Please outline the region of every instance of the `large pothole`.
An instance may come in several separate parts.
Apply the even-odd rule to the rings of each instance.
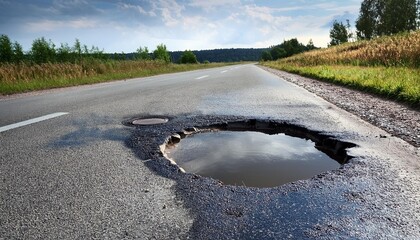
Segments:
[[[327,171],[338,169],[351,158],[345,149],[356,146],[351,143],[337,140],[330,136],[306,129],[302,127],[284,123],[266,121],[250,120],[245,121],[220,124],[202,128],[188,129],[173,135],[168,140],[163,151],[166,157],[175,162],[181,168],[187,172],[217,179],[228,185],[242,185],[252,187],[272,187],[303,179],[307,179]]]

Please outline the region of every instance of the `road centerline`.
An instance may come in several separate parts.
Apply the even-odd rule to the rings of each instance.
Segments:
[[[69,114],[70,113],[64,112],[56,112],[58,113],[54,113],[31,119],[16,123],[0,127],[0,133],[3,132],[17,128],[40,122],[43,121],[61,116]]]
[[[209,77],[209,75],[205,75],[200,77],[194,78],[197,80]]]

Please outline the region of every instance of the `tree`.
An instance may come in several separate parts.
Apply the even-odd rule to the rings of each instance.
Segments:
[[[57,60],[61,62],[69,62],[73,60],[71,56],[72,50],[67,43],[61,43],[60,48],[57,49]]]
[[[166,45],[162,44],[159,44],[156,49],[153,53],[154,59],[161,60],[167,63],[171,62],[169,52],[167,50]]]
[[[92,46],[89,52],[91,57],[98,59],[102,59],[104,60],[108,58],[106,54],[104,54],[104,50],[100,50],[99,47],[95,46]]]
[[[6,35],[0,35],[0,62],[11,62],[13,57],[13,54],[12,43],[8,36]]]
[[[286,52],[286,55],[283,57],[288,57],[305,51],[306,50],[304,45],[298,42],[297,38],[293,38],[289,40],[283,42],[281,46],[283,47]]]
[[[377,27],[379,19],[378,2],[378,0],[364,0],[361,5],[359,16],[357,20],[356,21],[356,34],[359,39],[371,39],[375,36],[377,35]]]
[[[189,64],[194,64],[198,63],[196,56],[193,52],[189,50],[185,50],[181,56],[180,60],[179,62],[184,64],[191,63]]]
[[[82,51],[84,55],[89,55],[90,52],[87,45],[85,43],[82,48]]]
[[[420,29],[420,0],[417,0],[417,29]]]
[[[52,42],[51,40],[47,41],[46,41],[44,37],[36,39],[35,39],[32,44],[31,52],[30,53],[33,61],[37,63],[39,63],[54,62],[55,60],[56,55],[55,46]]]
[[[346,26],[341,22],[334,20],[333,26],[332,27],[330,31],[330,36],[331,40],[329,44],[330,46],[339,45],[343,43],[348,42],[349,38],[349,34]]]
[[[24,55],[22,46],[16,41],[12,44],[13,57],[13,61],[16,63],[22,62],[24,59]]]
[[[297,40],[297,38],[293,38],[289,40],[285,40],[280,44],[275,46],[271,46],[269,50],[270,51],[267,51],[261,52],[261,58],[263,61],[272,60],[276,60],[278,59],[287,57],[304,52],[309,50],[316,49],[311,39],[308,44],[309,45],[304,45]]]
[[[416,0],[387,0],[383,14],[383,33],[387,35],[395,34],[400,32],[407,31],[416,30],[417,26],[417,5]]]
[[[354,34],[351,28],[351,25],[349,19],[346,19],[346,27],[348,39],[348,42],[352,41],[356,39]]]
[[[150,60],[150,56],[149,51],[147,47],[141,48],[143,47],[139,47],[136,52],[136,59],[145,60]]]
[[[419,28],[420,30],[420,0],[417,0],[417,28]]]
[[[265,61],[269,61],[273,60],[270,52],[268,51],[263,51],[261,55],[261,60]]]
[[[358,19],[356,22],[357,35],[359,39],[370,39],[374,37],[380,36],[385,34],[384,13],[388,0],[363,0],[360,11],[360,14]]]
[[[272,47],[270,51],[270,54],[272,58],[272,60],[278,60],[278,59],[286,57],[288,54],[284,48],[283,49],[282,45],[278,45],[273,47]]]
[[[80,42],[79,39],[76,38],[75,41],[73,48],[73,54],[76,55],[76,58],[80,59],[82,54],[82,47]]]
[[[315,46],[312,39],[311,38],[306,46],[306,50],[308,51],[313,50],[318,48],[316,47]]]
[[[399,32],[406,31],[416,30],[418,26],[420,1],[412,0],[365,0],[361,3],[360,14],[356,22],[357,36],[360,39],[370,39],[377,36],[394,34]]]

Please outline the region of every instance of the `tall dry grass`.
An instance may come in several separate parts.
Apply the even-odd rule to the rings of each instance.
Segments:
[[[363,41],[345,44],[328,48],[311,51],[276,61],[262,63],[263,65],[313,78],[335,83],[370,92],[386,97],[408,103],[420,109],[420,31],[383,37],[368,41]]]
[[[416,68],[420,67],[420,31],[415,31],[417,32],[406,33],[378,38],[370,41],[360,41],[352,43],[343,44],[339,46],[322,49],[308,52],[287,58],[279,61],[285,63],[292,63],[304,66],[327,65],[344,65],[367,66],[387,66],[414,67]]]
[[[106,73],[131,72],[135,71],[159,69],[166,65],[165,63],[158,61],[114,61],[110,60],[106,61],[96,60],[92,59],[92,60],[82,62],[77,64],[73,63],[44,63],[40,64],[22,63],[17,64],[7,63],[0,66],[0,82],[11,83],[38,81],[57,79],[82,79],[80,78],[95,76]]]
[[[169,64],[162,61],[148,60],[127,60],[123,61],[113,60],[85,59],[78,63],[45,63],[41,64],[25,63],[14,64],[8,63],[0,65],[0,93],[1,95],[37,90],[86,84],[90,84],[112,80],[149,76],[158,74],[176,72],[215,67],[228,65],[223,63],[201,64]]]

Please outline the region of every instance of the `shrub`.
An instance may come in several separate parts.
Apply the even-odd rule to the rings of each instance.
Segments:
[[[191,63],[189,64],[194,64],[198,63],[196,56],[193,52],[189,50],[185,50],[180,59],[179,62],[184,64]]]

